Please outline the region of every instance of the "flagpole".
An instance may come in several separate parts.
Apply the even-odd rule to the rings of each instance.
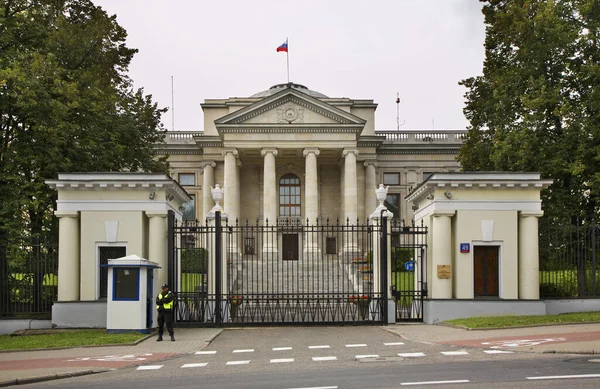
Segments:
[[[287,80],[288,84],[290,83],[289,72],[289,49],[288,38],[286,38],[286,44],[287,48],[286,52],[287,68]]]

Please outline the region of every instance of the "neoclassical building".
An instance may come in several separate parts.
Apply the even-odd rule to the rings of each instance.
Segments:
[[[248,97],[205,100],[201,105],[204,113],[204,128],[197,131],[169,131],[163,152],[168,154],[173,176],[193,198],[185,207],[184,218],[203,220],[213,204],[209,188],[218,184],[225,189],[223,209],[232,220],[273,223],[299,217],[312,223],[318,218],[320,222],[364,222],[377,205],[373,188],[380,183],[390,186],[387,205],[397,218],[409,220],[414,216],[412,206],[403,200],[410,190],[434,172],[450,172],[460,169],[455,158],[466,130],[377,130],[375,120],[377,104],[373,100],[331,97],[298,84],[290,83],[277,85]]]

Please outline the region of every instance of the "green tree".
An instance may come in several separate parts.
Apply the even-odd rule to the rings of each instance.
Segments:
[[[554,179],[554,184],[542,194],[545,218],[556,224],[566,221],[572,224],[597,222],[600,187],[600,2],[596,0],[480,0],[483,4],[483,12],[486,26],[485,59],[482,75],[460,81],[467,88],[465,114],[470,123],[466,141],[457,156],[464,170],[539,171],[545,177]]]
[[[21,237],[48,236],[55,239],[57,230],[54,215],[56,194],[44,184],[45,179],[56,178],[58,172],[122,171],[167,171],[166,156],[159,157],[155,151],[156,144],[163,142],[165,131],[159,120],[166,109],[159,109],[150,96],[134,89],[127,73],[130,62],[137,50],[125,46],[127,33],[116,21],[116,17],[107,15],[105,11],[88,0],[6,0],[0,6],[0,246]]]

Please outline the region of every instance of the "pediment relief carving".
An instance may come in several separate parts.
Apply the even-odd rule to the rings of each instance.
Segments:
[[[347,124],[348,121],[331,112],[321,108],[313,106],[306,102],[295,99],[284,99],[257,110],[249,112],[245,115],[228,123],[231,124]]]

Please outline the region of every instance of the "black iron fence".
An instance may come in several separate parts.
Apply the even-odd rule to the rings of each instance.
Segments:
[[[600,297],[600,228],[594,225],[590,226],[551,226],[542,224],[540,228],[540,298],[579,298]]]
[[[58,272],[58,246],[56,242],[38,238],[32,238],[25,240],[0,244],[0,318],[50,318],[52,305],[57,298]]]
[[[275,225],[248,222],[227,224],[217,219],[214,226],[203,226],[198,223],[171,221],[170,261],[174,269],[171,282],[176,288],[176,323],[200,326],[221,325],[318,323],[379,323],[383,320],[381,296],[374,288],[379,276],[374,270],[373,257],[373,226],[320,222],[311,225],[297,218],[279,218]]]

